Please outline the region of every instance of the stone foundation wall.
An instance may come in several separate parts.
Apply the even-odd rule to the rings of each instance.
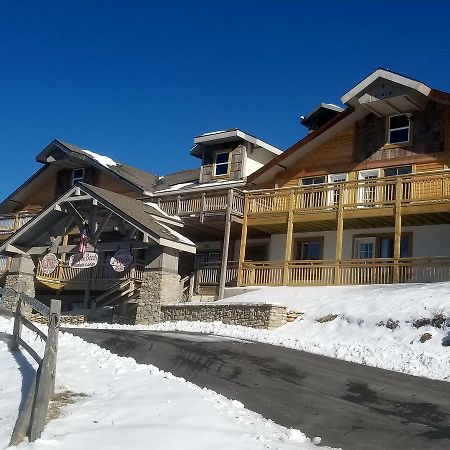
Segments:
[[[161,307],[162,305],[179,301],[181,297],[180,275],[173,273],[154,270],[143,273],[142,283],[139,292],[139,297],[135,302],[137,305],[135,319],[135,324],[150,324],[162,321]]]
[[[23,274],[18,273],[14,274],[7,274],[4,285],[5,291],[3,296],[4,306],[9,309],[14,310],[15,312],[18,298],[16,292],[22,292],[29,296],[34,298],[35,296],[34,276],[29,274]],[[23,313],[28,317],[31,313],[31,308],[27,305],[23,305]]]
[[[273,329],[285,324],[287,317],[286,307],[267,304],[204,304],[189,304],[184,303],[180,304],[161,305],[162,321],[204,321],[209,322],[216,321],[220,321],[226,324],[239,325],[262,329]]]
[[[61,325],[77,325],[82,324],[88,322],[88,316],[83,314],[66,314],[60,316],[60,321]],[[48,325],[48,318],[45,317],[39,314],[32,314],[30,319],[34,322],[43,324]]]

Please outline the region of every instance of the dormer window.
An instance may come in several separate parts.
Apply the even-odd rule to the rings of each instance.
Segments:
[[[411,122],[409,113],[400,115],[390,116],[388,119],[388,143],[393,144],[408,143],[410,140],[410,132]]]
[[[215,154],[214,167],[214,175],[216,176],[220,176],[227,175],[229,170],[229,157],[230,153],[228,152],[219,152]]]
[[[77,182],[82,182],[84,178],[84,169],[82,168],[78,168],[80,169],[73,169],[72,174],[72,185],[73,185]]]

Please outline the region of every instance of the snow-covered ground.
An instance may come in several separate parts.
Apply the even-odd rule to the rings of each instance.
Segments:
[[[450,345],[450,328],[448,324],[439,328],[429,325],[416,328],[413,324],[416,320],[426,318],[450,317],[450,283],[427,284],[354,286],[318,287],[282,287],[264,288],[226,299],[222,302],[265,302],[285,305],[291,310],[303,313],[297,320],[273,331],[259,330],[236,326],[225,325],[219,322],[210,323],[192,322],[170,322],[149,326],[124,326],[100,324],[86,326],[146,329],[169,331],[192,331],[246,339],[279,345],[418,376],[450,381],[450,346],[443,346],[446,342]],[[337,316],[333,321],[318,324],[317,319],[330,314]],[[431,334],[431,339],[422,343],[419,338],[426,333]],[[397,327],[393,329],[386,327],[388,323]]]
[[[18,448],[42,450],[55,450],[144,449],[148,448],[169,450],[234,449],[311,449],[316,447],[313,442],[298,430],[284,428],[245,408],[239,401],[228,399],[208,389],[203,389],[152,366],[137,364],[134,359],[119,357],[106,350],[66,333],[60,333],[57,373],[57,391],[69,391],[86,396],[75,397],[75,403],[65,406],[60,417],[47,425],[41,438],[33,443],[22,443]],[[10,352],[5,342],[0,339],[0,448],[5,448],[8,444],[17,415],[19,405],[33,377],[35,365],[23,352]],[[23,338],[42,354],[43,344],[24,328]],[[0,332],[12,333],[12,320],[0,317]]]

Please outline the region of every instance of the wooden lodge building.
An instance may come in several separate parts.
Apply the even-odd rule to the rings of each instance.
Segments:
[[[450,277],[450,94],[433,89],[421,82],[383,69],[378,69],[341,97],[344,108],[329,104],[322,104],[301,121],[310,131],[305,137],[284,152],[238,129],[208,133],[195,137],[191,155],[201,160],[200,168],[159,176],[117,162],[105,156],[54,139],[36,158],[43,167],[0,204],[1,271],[3,283],[12,288],[21,282],[43,299],[54,297],[56,292],[65,302],[65,309],[115,305],[123,312],[133,304],[140,321],[147,321],[151,308],[140,308],[155,289],[161,292],[157,300],[163,302],[223,297],[228,286],[364,284],[449,281]],[[81,234],[87,222],[90,229],[87,250],[98,255],[97,266],[89,268],[72,268],[68,262],[78,248]],[[112,271],[110,261],[119,249],[132,254],[132,261],[122,272]],[[56,254],[58,262],[55,271],[45,273],[40,262],[47,253]]]

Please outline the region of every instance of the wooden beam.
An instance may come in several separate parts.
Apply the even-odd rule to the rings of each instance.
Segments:
[[[401,222],[402,218],[401,209],[401,205],[403,190],[403,185],[401,179],[397,179],[396,182],[395,215],[395,221],[394,244],[394,270],[393,279],[394,283],[398,283],[400,280],[399,262],[401,251]]]
[[[219,288],[219,293],[218,298],[223,300],[226,281],[227,266],[228,262],[229,245],[231,226],[231,219],[233,196],[233,189],[228,190],[227,202],[226,217],[224,234],[222,254],[222,260],[220,273]]]
[[[92,199],[93,198],[89,195],[80,195],[76,196],[72,196],[62,200],[60,203],[72,202],[79,201],[83,201]]]
[[[337,224],[336,228],[337,232],[336,237],[335,267],[335,284],[340,284],[341,280],[341,276],[340,272],[342,256],[343,239],[344,219],[344,211],[343,207],[344,201],[343,194],[344,196],[344,190],[342,184],[339,187],[339,201],[336,220],[337,220]]]
[[[94,244],[96,244],[99,238],[105,227],[108,223],[113,213],[111,210],[104,219],[102,223],[100,224],[99,225],[92,238],[92,241],[90,241]]]
[[[295,192],[293,188],[290,193],[289,202],[289,211],[288,216],[286,237],[285,254],[285,261],[283,273],[283,285],[289,285],[289,268],[288,264],[292,259],[292,251],[293,229],[293,214],[295,198]]]
[[[243,263],[245,259],[245,254],[247,237],[248,229],[248,210],[249,206],[248,195],[246,192],[244,199],[244,215],[241,233],[240,250],[239,257],[238,276],[237,285],[242,287],[243,279]]]

